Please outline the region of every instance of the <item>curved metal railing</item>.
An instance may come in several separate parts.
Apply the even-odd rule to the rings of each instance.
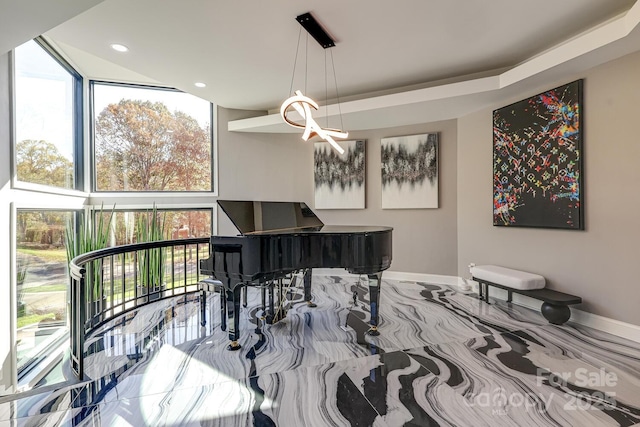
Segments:
[[[84,347],[85,337],[108,320],[156,300],[197,291],[200,278],[199,266],[200,260],[209,257],[209,238],[205,237],[123,245],[89,252],[75,257],[69,264],[70,284],[70,301],[71,367],[80,380],[84,378]]]

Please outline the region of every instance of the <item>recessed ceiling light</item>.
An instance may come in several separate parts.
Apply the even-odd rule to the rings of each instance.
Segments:
[[[115,44],[111,44],[111,48],[119,52],[126,52],[129,50],[127,46],[121,44],[113,43]]]
[[[197,87],[202,88],[206,87],[206,84],[201,82],[196,82],[194,85]]]

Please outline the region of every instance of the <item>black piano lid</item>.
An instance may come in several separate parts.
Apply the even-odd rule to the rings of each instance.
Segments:
[[[244,201],[217,200],[218,204],[242,235],[278,230],[299,229],[320,229],[325,225],[306,204],[302,202]]]

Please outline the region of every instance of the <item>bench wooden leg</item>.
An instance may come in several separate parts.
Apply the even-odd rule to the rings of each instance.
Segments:
[[[570,317],[570,310],[568,306],[564,305],[556,305],[546,302],[542,303],[541,311],[542,315],[549,321],[549,323],[560,325],[564,324]]]

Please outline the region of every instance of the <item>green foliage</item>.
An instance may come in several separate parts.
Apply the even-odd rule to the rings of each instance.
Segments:
[[[210,132],[208,128],[201,128],[196,120],[190,116],[178,111],[172,113],[163,102],[122,99],[119,103],[108,105],[96,118],[95,146],[98,189],[113,191],[190,191],[209,190],[211,186],[211,148]]]
[[[138,258],[138,271],[140,276],[139,281],[140,285],[146,288],[160,288],[164,281],[164,263],[166,252],[164,248],[157,248],[139,251]],[[152,211],[139,215],[136,227],[136,239],[138,243],[159,241],[166,239],[165,228],[166,219],[164,214],[160,216],[154,203]]]
[[[16,263],[16,280],[17,302],[17,313],[19,318],[25,314],[25,306],[23,300],[25,290],[23,285],[26,278],[27,271],[30,263],[29,257],[23,254],[18,253]]]
[[[26,315],[18,317],[17,321],[17,325],[16,325],[18,329],[28,325],[30,325],[44,321],[52,322],[56,320],[56,314],[52,312],[42,314],[36,314]]]
[[[35,257],[39,259],[39,261],[47,262],[64,263],[67,258],[67,256],[65,248],[55,249],[36,249],[20,248],[18,254],[24,256]],[[63,232],[63,237],[66,232],[66,228]]]
[[[55,186],[65,188],[73,188],[73,162],[62,155],[54,144],[43,140],[23,140],[16,143],[17,175],[18,179],[22,181]]]
[[[16,278],[17,284],[19,288],[23,285],[30,262],[29,257],[23,254],[18,253],[16,263]]]
[[[56,247],[62,247],[64,243],[64,238],[65,226],[69,214],[67,212],[34,210],[24,210],[20,209],[16,218],[16,228],[17,234],[16,239],[20,249],[32,249],[36,248],[45,249],[51,249],[51,246]]]
[[[107,220],[102,205],[100,211],[96,213],[97,223],[93,227],[90,221],[85,221],[83,217],[80,220],[77,236],[76,234],[73,221],[68,221],[65,233],[67,263],[70,263],[72,259],[79,255],[96,250],[108,247],[109,234],[114,213],[113,208]],[[101,261],[95,261],[87,266],[89,273],[87,277],[87,281],[88,289],[92,290],[92,296],[94,301],[98,300],[100,296],[100,286],[102,278],[102,268]]]
[[[168,210],[162,212],[162,219],[164,227],[164,238],[169,239],[175,239],[189,237],[202,237],[211,235],[211,209],[200,209],[196,210]],[[127,212],[118,210],[115,214],[112,238],[115,237],[115,241],[112,242],[113,245],[131,244],[137,241],[136,229],[138,222],[138,217],[142,215],[148,215],[148,212],[131,211]]]

